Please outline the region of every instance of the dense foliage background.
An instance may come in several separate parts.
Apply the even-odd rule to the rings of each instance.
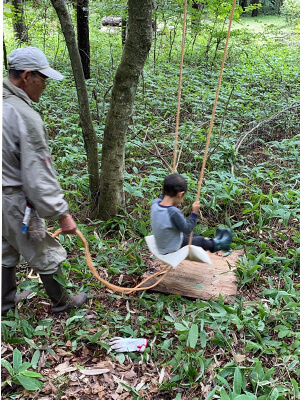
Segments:
[[[236,270],[239,284],[238,297],[228,305],[221,297],[216,301],[192,300],[178,296],[147,292],[123,297],[105,290],[87,268],[81,243],[76,237],[60,237],[70,256],[63,266],[67,276],[65,284],[73,291],[84,290],[89,294],[89,307],[55,318],[49,312],[49,302],[37,280],[29,280],[27,266],[22,264],[18,277],[21,288],[33,288],[36,295],[2,320],[3,398],[14,399],[196,399],[253,399],[268,400],[299,399],[300,379],[300,335],[299,324],[300,302],[300,232],[299,157],[300,27],[291,1],[286,1],[281,16],[262,16],[263,8],[259,10],[259,18],[251,18],[248,11],[239,18],[239,7],[232,30],[201,198],[201,218],[196,231],[212,238],[217,226],[229,226],[234,232],[233,249],[244,249]],[[66,48],[57,18],[48,2],[26,3],[25,12],[30,44],[43,49],[52,65],[67,77],[62,83],[50,82],[39,104],[35,106],[43,117],[49,133],[49,142],[59,180],[79,228],[88,239],[94,263],[100,274],[116,284],[133,285],[154,261],[143,240],[150,231],[149,212],[151,201],[160,194],[164,176],[170,172],[173,154],[181,38],[182,4],[173,2],[159,2],[154,14],[158,24],[149,58],[141,79],[126,145],[126,209],[120,210],[120,215],[108,221],[91,220],[86,159],[78,118],[77,97]],[[230,4],[215,2],[204,3],[202,10],[189,9],[184,62],[179,143],[180,157],[177,171],[186,177],[189,187],[183,209],[187,215],[195,197],[226,33]],[[126,3],[93,2],[90,8],[91,79],[87,80],[92,115],[99,142],[99,157],[101,161],[101,144],[113,78],[122,53],[121,30],[117,27],[102,27],[101,18],[108,15],[126,15]],[[150,344],[144,354],[108,354],[107,337],[146,337]],[[8,55],[15,47],[10,7],[4,4],[4,36]],[[111,374],[88,376],[79,373],[83,367],[109,368]],[[70,3],[69,10],[74,19],[74,11]],[[49,229],[58,228],[51,223]]]

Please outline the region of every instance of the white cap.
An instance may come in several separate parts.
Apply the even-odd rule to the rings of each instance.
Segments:
[[[48,77],[59,81],[60,80],[65,79],[63,75],[50,67],[47,59],[45,55],[42,51],[37,48],[33,47],[23,47],[12,51],[8,58],[9,69],[22,71],[27,70],[33,71],[37,71]]]

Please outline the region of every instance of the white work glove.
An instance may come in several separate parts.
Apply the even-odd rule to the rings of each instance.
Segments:
[[[139,338],[137,339],[116,337],[109,340],[109,345],[111,346],[111,350],[114,350],[119,353],[124,352],[144,352],[148,342],[147,339]]]

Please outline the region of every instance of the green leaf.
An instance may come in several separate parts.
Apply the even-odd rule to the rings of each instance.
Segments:
[[[27,321],[23,320],[21,320],[21,324],[26,337],[32,338],[35,333],[34,329],[32,327]]]
[[[204,348],[206,347],[207,339],[207,333],[206,335],[205,331],[201,331],[200,334],[200,339],[201,347]]]
[[[5,324],[3,323],[1,323],[1,331],[3,338],[3,342],[7,342],[10,336],[9,332]]]
[[[198,329],[198,325],[194,324],[192,324],[189,330],[189,332],[187,342],[187,346],[193,349],[195,349],[197,342],[199,334]]]
[[[24,362],[20,367],[18,373],[23,373],[23,371],[25,371],[29,368],[31,367],[31,363],[29,362]]]
[[[279,398],[279,393],[277,388],[275,387],[272,391],[269,397],[270,400],[277,400],[278,396]]]
[[[5,368],[6,368],[10,375],[13,375],[14,373],[13,369],[11,365],[7,360],[3,359],[1,359],[1,365]]]
[[[181,323],[177,323],[177,321],[174,325],[175,329],[180,332],[184,332],[188,330],[188,328],[182,324]]]
[[[40,350],[36,350],[33,355],[31,362],[33,370],[34,369],[36,369],[40,358]]]
[[[24,336],[24,340],[34,349],[37,350],[39,349],[37,345],[32,341],[25,337]]]
[[[125,360],[125,354],[123,353],[119,353],[116,357],[120,363],[121,364],[123,364]]]
[[[39,373],[32,371],[30,371],[26,370],[22,372],[23,377],[24,376],[31,377],[36,377],[43,378],[43,376]]]
[[[233,384],[234,392],[237,394],[241,394],[242,384],[242,377],[241,372],[239,367],[236,367],[235,370],[234,376],[234,380]]]
[[[230,398],[228,394],[226,392],[224,388],[222,388],[220,392],[221,398],[220,396],[220,400],[230,400]]]
[[[22,365],[22,355],[20,351],[16,348],[15,348],[13,352],[13,369],[15,373],[18,373],[21,365]]]
[[[294,397],[297,398],[299,397],[299,388],[297,383],[295,379],[293,378],[292,377],[291,382],[293,386]]]
[[[43,383],[34,378],[28,377],[23,375],[19,375],[15,380],[17,382],[21,385],[27,390],[30,391],[41,390],[43,385]]]
[[[69,326],[72,322],[76,321],[81,320],[84,318],[84,315],[74,315],[74,316],[67,319],[66,322],[66,326]]]
[[[101,337],[106,330],[107,332],[107,329],[105,328],[96,333],[91,337],[90,338],[91,343],[96,343],[99,338],[101,338]]]
[[[217,374],[216,373],[216,378],[218,378],[220,382],[228,388],[228,390],[232,390],[231,389],[226,379],[223,377]]]
[[[208,395],[205,399],[206,400],[211,400],[213,397],[217,389],[217,387],[215,387]]]

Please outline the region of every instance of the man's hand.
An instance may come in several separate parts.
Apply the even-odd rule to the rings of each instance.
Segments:
[[[192,205],[192,212],[196,214],[199,214],[200,208],[200,203],[199,201],[195,201]]]
[[[62,234],[76,234],[77,225],[70,214],[66,214],[60,221],[59,219],[60,226],[62,230]]]

